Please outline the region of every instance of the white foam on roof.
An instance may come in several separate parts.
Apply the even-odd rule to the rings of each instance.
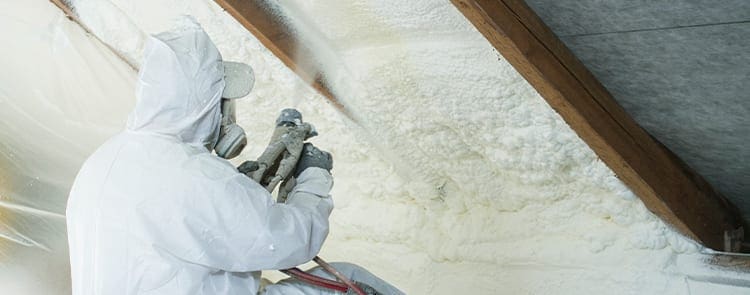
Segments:
[[[196,16],[227,60],[247,62],[255,68],[257,84],[249,97],[239,102],[239,123],[250,133],[250,144],[242,157],[255,158],[268,140],[275,117],[282,108],[296,106],[321,134],[314,142],[334,154],[335,203],[330,236],[321,254],[325,259],[358,262],[411,294],[591,294],[685,294],[711,292],[736,295],[748,291],[737,286],[749,284],[744,274],[704,264],[698,247],[652,215],[526,82],[447,1],[281,1],[279,12],[290,16],[301,38],[313,44],[320,62],[335,83],[333,88],[358,122],[348,120],[302,82],[230,16],[209,0],[127,0],[95,1],[72,1],[87,27],[137,65],[145,35],[168,29],[172,18],[182,13]],[[99,77],[118,89],[131,86],[133,80]],[[115,118],[123,117],[129,109],[107,111]],[[119,67],[125,64],[111,56],[109,61]],[[125,101],[119,96],[105,98]]]

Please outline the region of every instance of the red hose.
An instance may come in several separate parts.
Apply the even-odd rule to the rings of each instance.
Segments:
[[[309,284],[315,285],[321,287],[338,291],[343,293],[347,292],[350,288],[346,284],[331,280],[320,277],[307,273],[303,271],[298,268],[292,268],[290,269],[281,270],[281,271],[293,277]]]
[[[318,256],[317,256],[312,260],[315,262],[328,272],[348,286],[352,290],[359,295],[367,295],[363,290],[352,281],[348,278],[342,274],[331,265]]]

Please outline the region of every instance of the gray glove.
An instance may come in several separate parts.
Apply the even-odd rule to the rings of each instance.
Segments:
[[[315,167],[322,168],[330,172],[332,168],[332,157],[330,153],[320,150],[316,147],[310,143],[305,143],[302,149],[299,160],[296,167],[295,173],[295,177],[299,177],[300,174],[306,169],[310,167]]]
[[[241,165],[237,167],[238,172],[239,172],[246,175],[259,169],[259,164],[255,161],[246,161],[241,164]]]

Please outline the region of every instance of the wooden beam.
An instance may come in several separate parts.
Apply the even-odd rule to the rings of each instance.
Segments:
[[[293,30],[283,18],[271,9],[271,1],[257,0],[214,0],[249,31],[267,48],[289,68],[331,102],[335,108],[351,119],[354,119],[342,103],[332,92],[329,83],[323,73],[315,62],[317,60],[309,47],[305,43],[294,36]]]
[[[736,208],[672,153],[641,128],[616,102],[608,91],[601,84],[522,0],[451,0],[454,5],[563,118],[571,127],[645,204],[654,213],[686,235],[713,249],[723,251],[739,251],[743,232],[741,220]]]

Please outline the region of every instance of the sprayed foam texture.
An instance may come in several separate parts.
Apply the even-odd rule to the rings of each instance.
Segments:
[[[330,235],[321,254],[328,260],[350,261],[362,265],[411,294],[746,294],[747,274],[705,264],[699,246],[674,231],[648,211],[529,85],[447,1],[280,1],[276,8],[296,29],[297,37],[311,45],[319,64],[355,121],[347,119],[285,67],[246,30],[211,0],[117,0],[101,1],[71,0],[77,14],[91,31],[137,67],[146,35],[170,29],[172,18],[185,13],[196,16],[227,60],[249,63],[255,69],[256,83],[252,94],[238,102],[238,121],[249,133],[249,146],[237,162],[258,157],[271,134],[274,120],[281,108],[297,107],[321,134],[312,142],[334,154],[335,204]],[[118,89],[132,87],[133,79],[103,79]],[[107,110],[112,117],[123,118],[130,109]],[[125,65],[113,55],[108,61],[113,64]]]

